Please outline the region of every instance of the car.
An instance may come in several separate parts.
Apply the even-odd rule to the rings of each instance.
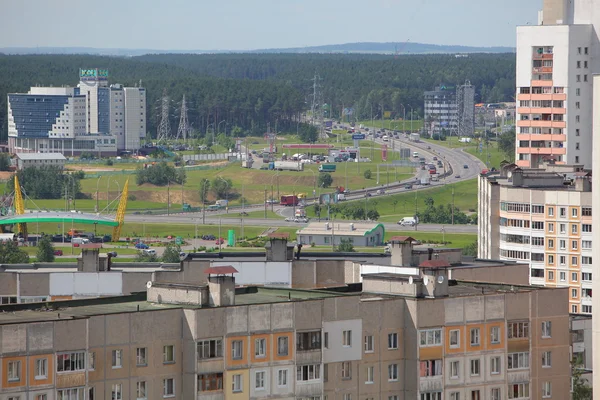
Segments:
[[[135,244],[135,248],[140,250],[149,249],[149,246],[147,244],[140,242],[139,242]]]
[[[413,187],[413,185],[411,184],[405,184],[404,187],[406,189],[412,189]]]
[[[222,238],[218,238],[215,243],[217,245],[222,245],[224,243],[224,239]]]
[[[118,253],[115,251],[110,251],[112,252],[107,252],[107,255],[113,258],[118,256]]]
[[[142,253],[145,255],[156,255],[156,250],[154,249],[142,249]]]
[[[373,195],[371,193],[367,192],[365,195],[365,197],[370,197]]]
[[[266,199],[266,204],[277,204],[277,200],[273,199],[268,199],[267,201]]]
[[[453,177],[457,179],[458,179],[462,177],[458,174]]]
[[[427,149],[431,149],[431,146],[427,146]]]
[[[287,217],[286,219],[285,217],[285,222],[295,222],[295,218],[293,217]]]
[[[377,190],[376,194],[380,195],[384,195],[385,194],[385,190],[381,189]]]
[[[469,168],[467,164],[463,165],[464,170],[465,169],[468,169]]]
[[[433,161],[437,161],[438,159],[435,155],[433,158]]]
[[[345,194],[347,194],[351,191],[350,190],[346,188],[346,189],[343,190],[344,195]]]
[[[59,249],[55,250],[54,250],[53,254],[56,256],[63,256],[63,251]]]
[[[185,258],[187,255],[188,254],[184,252],[180,252],[179,255],[181,258]]]

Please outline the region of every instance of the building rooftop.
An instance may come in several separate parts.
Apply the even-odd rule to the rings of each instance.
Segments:
[[[59,153],[16,153],[16,157],[22,160],[66,160],[66,159],[63,154]]]
[[[378,223],[360,222],[356,223],[340,222],[311,222],[305,227],[297,231],[297,234],[308,235],[324,235],[328,234],[348,236],[364,236],[370,233],[377,228],[381,226],[383,229],[383,225]]]

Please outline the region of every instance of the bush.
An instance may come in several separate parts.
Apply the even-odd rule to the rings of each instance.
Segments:
[[[318,179],[318,183],[319,187],[327,188],[330,187],[333,182],[333,179],[330,173],[321,173]]]
[[[169,243],[166,247],[161,258],[162,262],[169,263],[179,263],[180,261],[180,247],[171,243]]]
[[[165,162],[161,162],[161,163],[144,168],[139,167],[136,171],[136,181],[139,186],[145,183],[149,183],[158,186],[165,186],[169,184],[181,184],[186,182],[186,173],[184,169],[176,169]]]
[[[128,196],[128,200],[133,201],[135,201],[137,199],[135,195],[131,194]]]
[[[349,240],[345,239],[341,239],[340,244],[337,246],[336,251],[339,252],[355,252],[353,245]]]
[[[108,158],[105,162],[105,165],[110,166],[112,166],[114,164],[113,160],[109,158],[109,160]]]
[[[371,170],[368,169],[364,171],[364,178],[366,179],[370,179],[372,178],[372,174]]]
[[[50,240],[47,236],[42,236],[38,243],[38,247],[36,257],[38,262],[54,262],[55,258],[54,253],[54,248]]]

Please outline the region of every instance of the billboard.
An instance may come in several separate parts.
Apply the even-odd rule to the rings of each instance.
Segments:
[[[92,69],[80,69],[79,72],[80,80],[84,81],[89,80],[107,80],[108,78],[108,69],[101,69],[96,68]]]

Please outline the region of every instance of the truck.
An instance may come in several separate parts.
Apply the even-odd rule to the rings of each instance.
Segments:
[[[242,163],[242,168],[252,168],[253,162],[252,158],[247,160],[243,160]]]
[[[414,226],[418,224],[418,218],[414,217],[405,217],[398,221],[398,223],[399,225],[404,226]]]
[[[274,169],[280,171],[285,171],[283,170],[292,171],[303,171],[304,169],[304,164],[300,162],[296,161],[275,161],[274,164]]]
[[[298,197],[295,195],[285,195],[280,197],[280,205],[285,206],[297,206],[299,203]]]
[[[424,186],[430,184],[430,177],[428,176],[421,176],[420,180],[420,184]]]
[[[218,205],[220,207],[227,207],[228,205],[228,200],[217,200],[215,203],[215,205]]]
[[[341,201],[345,201],[346,199],[345,194],[343,193],[337,193],[336,196],[337,196],[337,200],[338,202]]]
[[[319,166],[319,172],[335,172],[336,170],[336,165],[334,164],[323,164]]]

